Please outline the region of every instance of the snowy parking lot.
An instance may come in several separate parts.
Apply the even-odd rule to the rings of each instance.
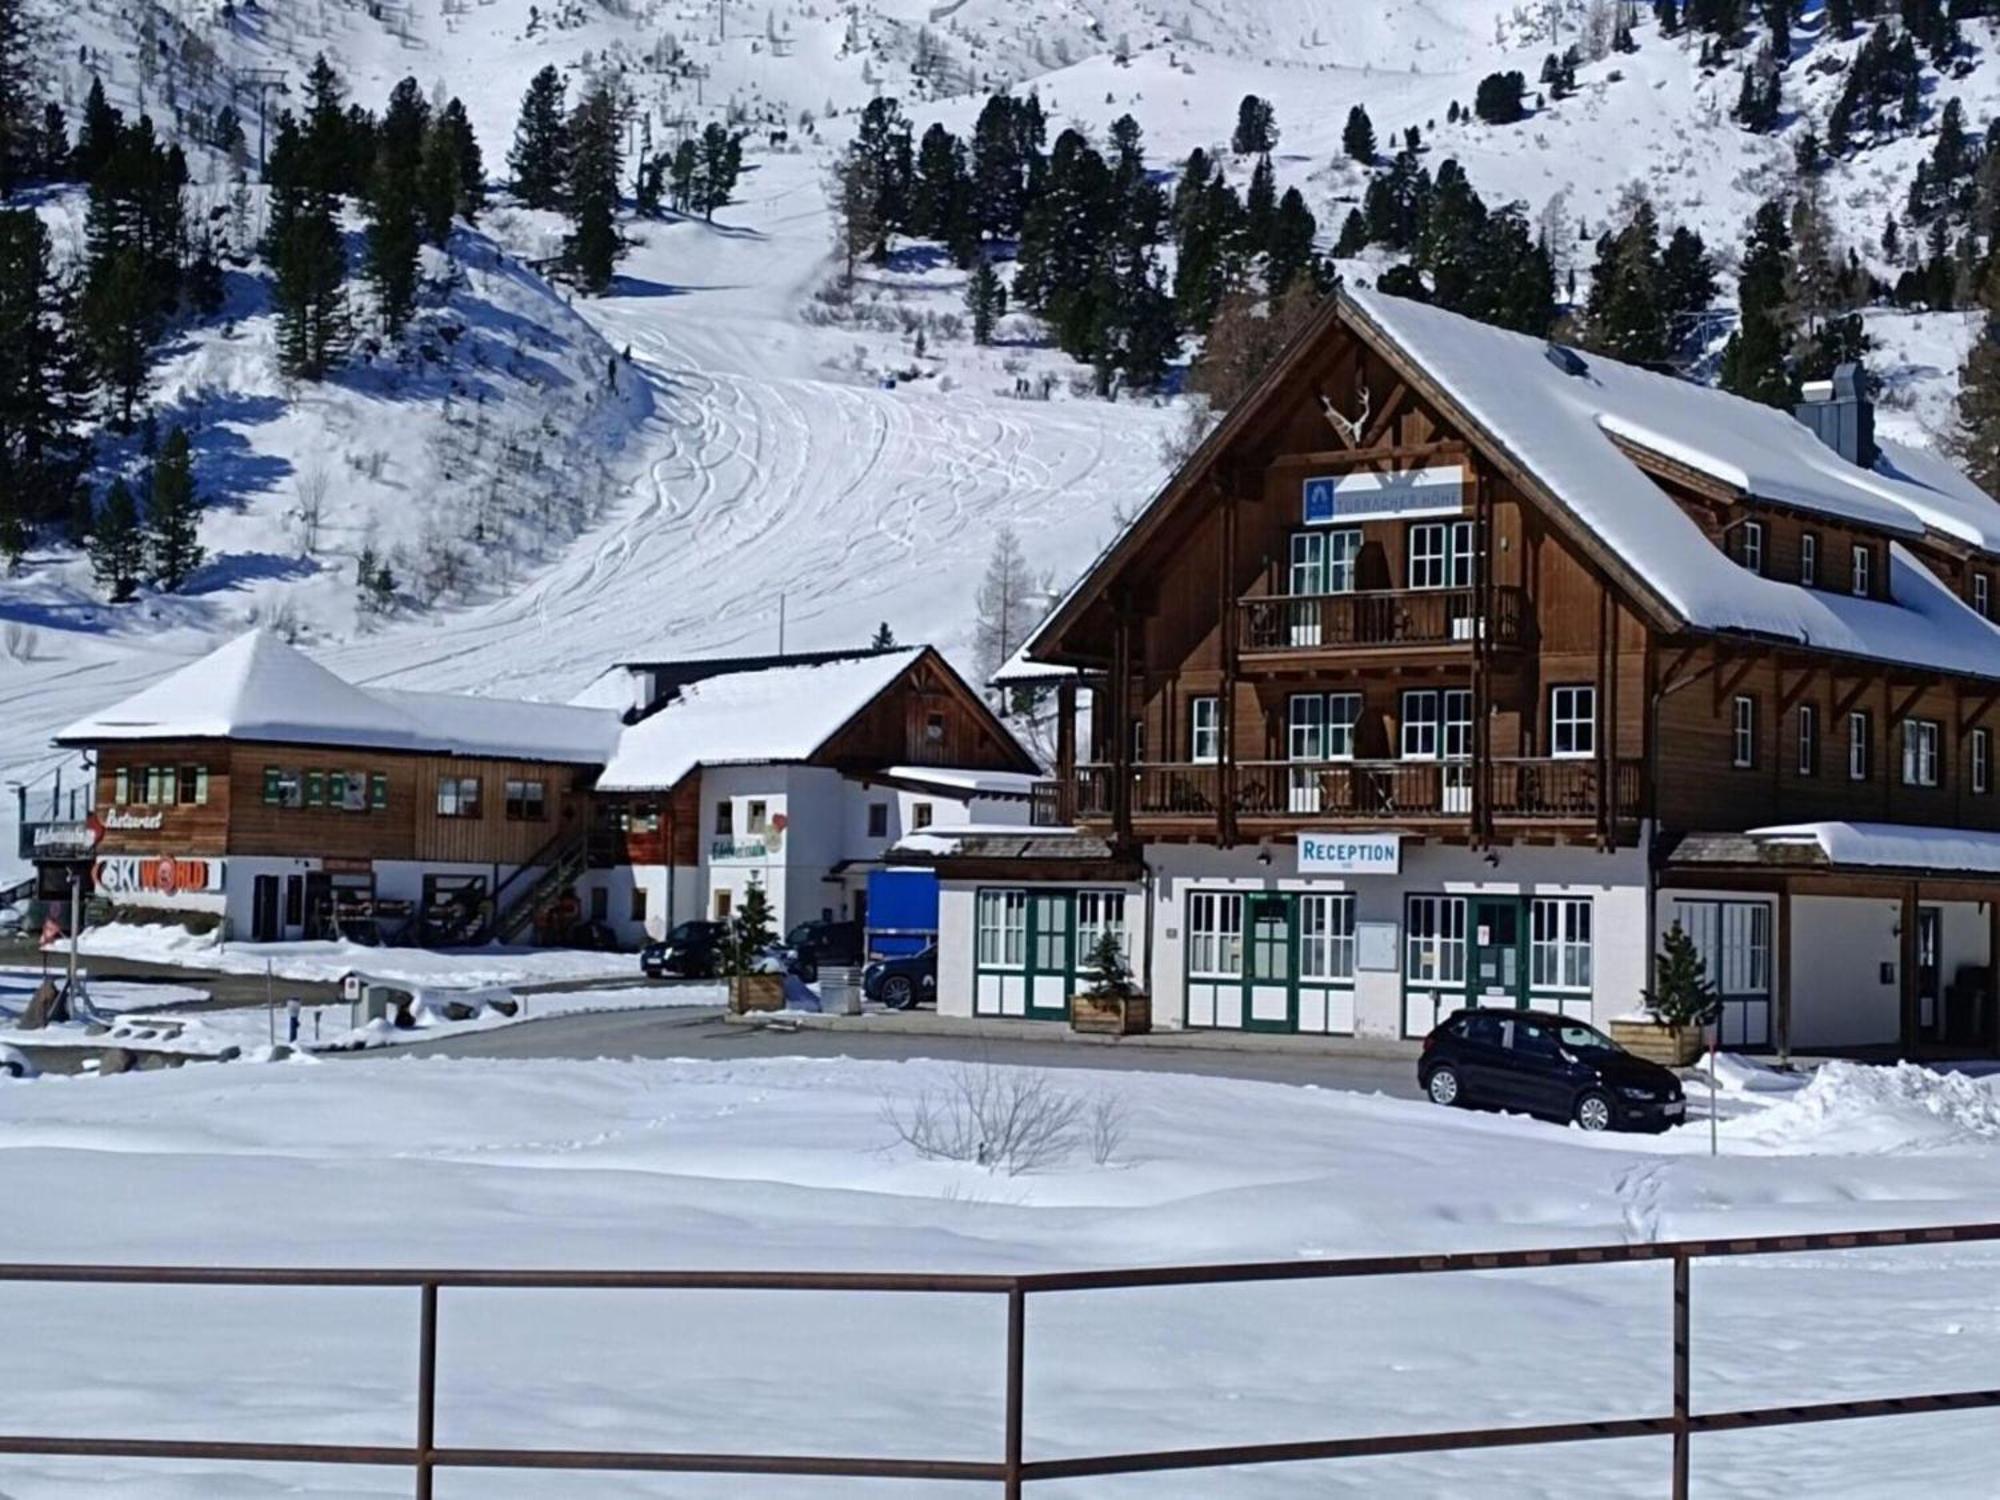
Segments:
[[[0,1189],[8,1260],[439,1266],[999,1270],[1495,1248],[2000,1218],[2000,1089],[1979,1079],[1835,1065],[1789,1093],[1736,1089],[1715,1160],[1700,1126],[1659,1138],[1597,1138],[1540,1123],[1326,1090],[1169,1074],[1064,1071],[1053,1083],[1118,1126],[1019,1176],[921,1156],[901,1138],[919,1097],[953,1087],[954,1065],[814,1060],[502,1063],[388,1058],[330,1067],[208,1068],[103,1080],[0,1081]],[[1037,1298],[1029,1327],[1029,1455],[1660,1413],[1668,1401],[1669,1286],[1664,1265]],[[998,1453],[1003,1313],[980,1300],[805,1295],[460,1292],[443,1301],[440,1441],[462,1445],[670,1447],[986,1458]],[[38,1287],[5,1292],[10,1430],[284,1441],[407,1442],[416,1343],[413,1292]],[[2000,1247],[1929,1248],[1697,1266],[1694,1338],[1696,1408],[1987,1386],[2000,1318]],[[1990,1496],[1995,1420],[1973,1414],[1697,1439],[1698,1495]],[[1665,1491],[1665,1445],[1633,1443],[1051,1485],[1053,1496],[1657,1496]],[[152,1498],[407,1495],[407,1475],[13,1459],[0,1464],[0,1492],[15,1500],[115,1493]],[[703,1497],[746,1494],[739,1481],[617,1476],[562,1484],[563,1495]],[[972,1494],[972,1487],[759,1480],[763,1498]],[[546,1478],[445,1474],[440,1496],[549,1496]]]

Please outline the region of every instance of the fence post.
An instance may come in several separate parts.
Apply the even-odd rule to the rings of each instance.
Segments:
[[[417,1500],[432,1500],[437,1370],[437,1314],[438,1286],[431,1281],[421,1285],[420,1340],[416,1443],[417,1448],[415,1494]]]
[[[1004,1500],[1021,1500],[1023,1483],[1021,1473],[1024,1453],[1025,1327],[1026,1292],[1017,1282],[1008,1292],[1008,1312],[1005,1411]]]
[[[1688,1500],[1690,1480],[1690,1397],[1691,1259],[1686,1250],[1676,1247],[1673,1261],[1673,1469],[1672,1500]]]

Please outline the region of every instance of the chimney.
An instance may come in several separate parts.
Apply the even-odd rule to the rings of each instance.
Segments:
[[[1866,392],[1866,373],[1857,362],[1838,365],[1831,380],[1808,382],[1802,387],[1802,401],[1795,409],[1795,416],[1823,442],[1850,463],[1864,469],[1872,467],[1876,456],[1872,404]]]

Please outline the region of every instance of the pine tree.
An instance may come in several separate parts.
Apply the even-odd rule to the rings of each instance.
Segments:
[[[1267,155],[1274,150],[1279,138],[1274,109],[1269,100],[1253,94],[1244,96],[1240,103],[1235,129],[1232,136],[1232,150],[1239,155]]]
[[[1284,289],[1314,265],[1317,222],[1297,188],[1288,188],[1278,203],[1268,241],[1266,268],[1266,283],[1269,288]]]
[[[1244,200],[1244,214],[1241,229],[1245,242],[1246,256],[1262,254],[1267,250],[1275,221],[1277,200],[1274,171],[1269,156],[1261,156],[1254,167]]]
[[[700,142],[700,164],[696,204],[706,220],[712,220],[715,210],[726,205],[731,199],[741,171],[741,139],[718,122],[710,122],[704,129]]]
[[[1480,119],[1490,124],[1510,124],[1524,118],[1525,78],[1518,70],[1492,73],[1482,79],[1475,92],[1474,110]]]
[[[85,107],[83,122],[71,155],[71,176],[86,182],[93,179],[116,150],[123,127],[122,113],[108,104],[101,80],[93,76]]]
[[[974,649],[980,680],[989,681],[1023,643],[1037,620],[1031,597],[1035,585],[1017,532],[1005,525],[997,532],[975,603]]]
[[[1739,326],[1724,348],[1719,379],[1724,390],[1786,410],[1794,404],[1797,392],[1787,359],[1788,335],[1784,322],[1786,268],[1793,243],[1783,203],[1766,202],[1755,214],[1742,261],[1739,279]]]
[[[616,224],[620,167],[620,133],[616,101],[609,83],[598,83],[582,98],[567,127],[570,152],[566,201],[572,230],[564,243],[565,268],[588,295],[600,295],[609,289],[623,246]]]
[[[52,269],[49,234],[33,209],[0,210],[0,346],[7,354],[0,362],[0,549],[18,557],[34,524],[61,519],[88,453],[79,428],[90,393],[76,388],[76,377],[86,364],[71,342],[68,300]]]
[[[94,577],[112,603],[128,602],[134,595],[145,564],[145,540],[135,499],[122,477],[113,481],[94,519],[88,549]]]
[[[1020,233],[1025,210],[1043,168],[1042,149],[1045,138],[1045,122],[1038,98],[1033,93],[1020,98],[1000,93],[990,97],[975,126],[972,147],[972,211],[980,234],[992,237],[1010,237]]]
[[[32,101],[33,64],[29,52],[24,0],[0,0],[0,196],[33,175],[41,156]]]
[[[190,444],[185,430],[176,424],[169,433],[148,477],[145,525],[147,549],[152,576],[168,591],[177,591],[205,556],[198,541],[200,502],[195,488]]]
[[[469,222],[475,221],[483,200],[481,154],[460,100],[453,98],[428,126],[423,139],[416,181],[423,238],[440,249],[447,243],[455,217],[463,216]]]
[[[1655,956],[1654,984],[1645,994],[1646,1007],[1662,1024],[1677,1027],[1709,1024],[1719,1008],[1715,988],[1706,975],[1705,965],[1693,940],[1676,921],[1663,937],[1661,952]]]
[[[565,115],[565,83],[553,63],[535,75],[523,99],[512,148],[508,159],[515,193],[528,208],[557,209],[570,174],[569,160],[570,140]]]
[[[870,643],[873,650],[882,651],[895,649],[898,643],[889,623],[885,621],[880,623]]]
[[[336,216],[338,197],[325,180],[338,166],[317,154],[289,111],[280,118],[269,167],[269,209],[265,253],[273,268],[273,302],[277,313],[279,364],[285,374],[314,381],[321,379],[345,357],[351,334],[344,288],[346,273],[345,249]]]
[[[369,190],[370,219],[365,238],[367,275],[374,291],[385,332],[392,338],[401,334],[414,310],[423,227],[419,217],[422,195],[419,177],[423,161],[425,138],[430,129],[429,109],[414,78],[406,78],[395,86],[377,134]]]
[[[111,252],[107,259],[93,266],[79,307],[81,332],[108,401],[112,423],[120,432],[132,431],[136,410],[150,378],[154,348],[160,333],[160,317],[147,282],[145,262],[138,248],[128,246]]]
[[[1357,103],[1350,110],[1343,133],[1343,149],[1349,158],[1364,165],[1373,165],[1377,151],[1377,141],[1372,121],[1363,107]]]
[[[2000,494],[2000,260],[1991,261],[1978,297],[1984,314],[1979,332],[1959,370],[1959,387],[1950,449],[1970,479],[1988,495]]]
[[[1661,258],[1660,275],[1660,300],[1670,328],[1678,321],[1707,310],[1714,300],[1716,292],[1715,269],[1701,235],[1682,226],[1675,229]]]
[[[762,881],[753,875],[745,889],[742,903],[731,920],[724,965],[733,977],[752,973],[757,960],[775,941],[773,912]]]
[[[450,145],[456,156],[457,213],[469,222],[476,222],[486,202],[486,185],[483,155],[464,105],[454,96],[448,101],[437,122],[438,129],[445,143]]]
[[[1607,234],[1599,240],[1598,255],[1585,312],[1584,345],[1626,362],[1644,364],[1664,360],[1669,348],[1667,314],[1663,292],[1657,217],[1649,200],[1635,192],[1624,205],[1625,224],[1614,234]]]
[[[983,346],[989,344],[999,319],[1005,315],[1007,304],[1007,289],[989,261],[982,256],[968,281],[965,301],[975,343]]]
[[[873,163],[873,179],[878,197],[874,216],[884,234],[873,255],[877,260],[886,254],[888,234],[909,231],[911,221],[912,161],[911,128],[895,99],[877,96],[863,109],[855,145]]]
[[[668,170],[669,200],[675,211],[683,213],[691,212],[699,191],[701,172],[701,152],[695,141],[685,137],[677,145],[671,157]]]
[[[941,124],[934,124],[925,132],[917,153],[909,198],[908,233],[954,245],[963,244],[969,219],[969,185],[966,150],[962,142]]]

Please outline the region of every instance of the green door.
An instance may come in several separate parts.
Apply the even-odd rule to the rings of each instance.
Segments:
[[[1243,1013],[1245,1030],[1268,1032],[1292,1032],[1297,1030],[1296,949],[1292,897],[1284,894],[1258,894],[1247,897],[1246,993]]]
[[[1471,899],[1470,906],[1468,1005],[1522,1008],[1528,1004],[1528,972],[1523,904],[1518,897]]]
[[[1028,930],[1030,963],[1027,979],[1026,1012],[1029,1018],[1068,1021],[1071,997],[1076,987],[1074,941],[1073,898],[1069,891],[1031,893]]]

